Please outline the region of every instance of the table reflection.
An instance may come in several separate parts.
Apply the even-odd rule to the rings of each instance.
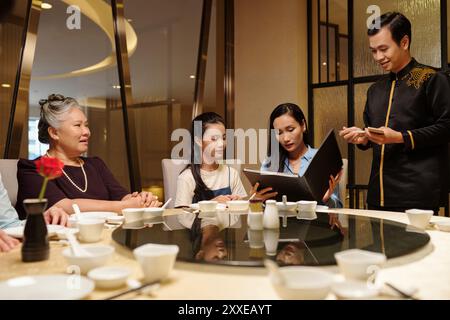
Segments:
[[[177,260],[189,262],[245,266],[263,266],[263,260],[269,258],[281,265],[300,265],[315,266],[336,264],[334,253],[347,249],[358,248],[386,254],[388,258],[396,257],[412,252],[428,243],[429,235],[408,231],[405,225],[399,223],[371,218],[323,213],[317,212],[317,219],[309,221],[297,219],[295,215],[280,213],[280,219],[285,220],[277,230],[249,230],[246,215],[224,211],[202,214],[186,210],[178,214],[148,219],[124,225],[113,232],[113,239],[131,249],[147,243],[176,244],[181,248]]]

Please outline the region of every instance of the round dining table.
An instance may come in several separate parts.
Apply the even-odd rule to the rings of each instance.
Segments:
[[[280,299],[272,286],[266,269],[259,267],[242,267],[192,263],[177,261],[168,279],[161,283],[158,288],[147,293],[138,291],[121,296],[121,299],[210,300],[267,300]],[[409,254],[389,260],[377,275],[377,282],[390,284],[404,290],[416,289],[414,297],[418,299],[450,299],[450,233],[440,231],[429,227],[426,231],[430,237],[430,242],[425,246]],[[50,258],[45,261],[24,264],[21,260],[21,245],[7,253],[0,253],[0,282],[16,277],[25,276],[63,274],[67,272],[68,265],[61,252],[68,246],[65,241],[51,240],[50,245]],[[130,279],[141,280],[143,276],[142,271],[131,250],[113,240],[112,235],[115,227],[107,227],[103,233],[102,244],[108,244],[115,247],[115,253],[107,264],[109,266],[124,266],[131,270]],[[375,218],[408,224],[408,219],[405,213],[387,212],[346,209],[334,209],[328,211],[341,215],[353,215],[362,219]],[[95,289],[86,299],[104,299],[124,291],[126,287],[113,290],[105,290]],[[180,214],[183,210],[177,209],[166,209],[163,216]],[[320,267],[338,275],[339,268],[335,265]],[[433,216],[431,222],[444,221],[449,218]],[[400,298],[394,295],[380,295],[381,299]],[[331,292],[327,299],[336,299]]]

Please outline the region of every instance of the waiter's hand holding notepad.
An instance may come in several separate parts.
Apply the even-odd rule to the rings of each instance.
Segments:
[[[275,172],[263,172],[252,170],[244,169],[244,173],[253,186],[259,181],[261,188],[272,187],[274,191],[278,192],[277,200],[281,201],[282,196],[286,195],[290,201],[313,200],[320,202],[328,189],[330,176],[336,177],[341,170],[343,165],[342,158],[333,129],[331,130],[318,150],[307,169],[304,175],[300,177],[295,175]]]

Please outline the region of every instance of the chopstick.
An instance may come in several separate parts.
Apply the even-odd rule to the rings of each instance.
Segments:
[[[414,300],[419,300],[412,295],[408,294],[401,290],[389,283],[385,283],[385,285],[393,290],[399,294],[404,298]]]
[[[136,288],[134,288],[127,290],[115,295],[106,298],[103,300],[112,300],[130,293],[142,290],[143,289],[146,287],[154,285],[160,283],[160,281],[155,281],[153,282],[147,283],[140,286]]]

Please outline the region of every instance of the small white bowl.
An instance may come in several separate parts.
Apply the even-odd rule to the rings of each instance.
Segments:
[[[71,248],[64,249],[62,253],[69,265],[75,265],[79,267],[82,274],[85,274],[89,271],[95,268],[105,265],[112,255],[115,250],[114,247],[107,245],[97,245],[93,246],[82,246],[93,256],[74,256],[72,252]]]
[[[378,268],[381,268],[386,261],[386,257],[384,254],[361,250],[359,249],[353,249],[339,252],[334,255],[338,265],[341,272],[347,279],[362,280],[367,280],[372,273]]]
[[[366,281],[359,281],[349,280],[351,281],[337,282],[332,285],[332,290],[338,299],[364,300],[377,297],[379,294],[379,289],[373,285],[368,284]]]
[[[199,203],[198,201],[200,211],[205,212],[215,212],[217,208],[218,202],[216,201],[200,201]]]
[[[179,247],[175,245],[145,244],[133,250],[133,253],[136,259],[139,263],[142,269],[144,275],[145,281],[149,282],[166,279],[169,275],[174,266],[177,255],[179,251]]]
[[[279,269],[284,279],[285,283],[281,285],[273,275],[270,275],[272,284],[278,294],[282,299],[293,300],[314,300],[325,299],[330,292],[333,281],[333,277],[330,273],[317,268],[292,266],[293,267],[283,267]]]
[[[296,210],[298,205],[297,204],[296,202],[286,202],[286,204],[282,202],[277,202],[276,204],[279,211],[294,211]]]
[[[235,200],[233,201],[227,201],[226,203],[228,207],[229,211],[239,212],[242,211],[248,211],[249,207],[249,201],[247,200]]]
[[[162,208],[157,208],[151,207],[153,208],[145,208],[144,211],[143,218],[146,219],[152,218],[160,216],[162,216],[164,212],[164,209]]]
[[[121,287],[125,285],[128,277],[132,272],[127,268],[121,267],[107,266],[93,269],[89,271],[87,275],[90,279],[94,280],[97,288],[104,289],[113,289]]]
[[[123,209],[122,212],[123,215],[126,223],[129,223],[138,221],[143,219],[144,209],[145,208],[126,208],[128,209]]]
[[[407,210],[405,211],[408,217],[410,224],[420,229],[425,229],[428,225],[430,220],[434,213],[432,210],[428,210],[410,209],[412,210]]]
[[[434,222],[434,223],[438,229],[439,230],[445,232],[450,232],[450,221],[437,221],[439,222]]]

